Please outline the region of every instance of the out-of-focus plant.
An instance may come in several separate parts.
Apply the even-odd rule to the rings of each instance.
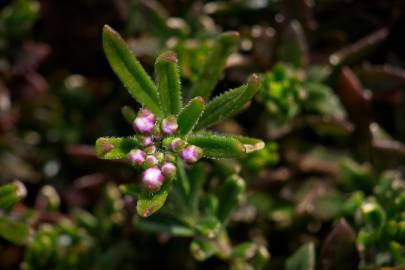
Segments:
[[[125,138],[117,138],[105,137],[99,138],[96,143],[96,152],[99,157],[105,159],[123,159],[128,161],[135,167],[142,171],[143,188],[138,199],[137,208],[138,214],[144,217],[149,216],[162,207],[168,195],[172,180],[176,178],[176,164],[179,158],[189,164],[194,163],[203,156],[209,158],[238,158],[247,153],[259,150],[265,146],[261,140],[246,137],[216,134],[202,130],[230,116],[241,109],[255,94],[259,89],[260,81],[254,74],[247,84],[229,91],[211,100],[206,106],[203,99],[209,99],[216,83],[222,73],[226,55],[221,54],[221,50],[213,50],[203,65],[203,69],[190,92],[190,100],[187,104],[183,105],[176,55],[171,52],[164,53],[157,58],[155,66],[155,73],[156,84],[152,81],[132,54],[125,43],[117,33],[106,25],[103,31],[103,44],[108,59],[113,69],[130,93],[143,107],[137,114],[129,107],[123,107],[123,113],[125,117],[132,125],[137,135]],[[235,34],[223,35],[225,44],[229,45],[235,43]]]
[[[367,189],[362,189],[365,191],[355,191],[344,205],[345,211],[347,217],[352,217],[354,226],[358,232],[357,237],[357,244],[361,257],[360,265],[363,267],[382,266],[401,266],[405,265],[403,254],[405,248],[403,238],[404,240],[405,220],[403,214],[405,210],[405,183],[398,172],[392,171],[387,171],[379,175],[371,173],[371,168],[358,165],[355,167],[352,166],[350,172],[347,168],[345,175],[347,180],[354,179],[358,181],[362,178],[371,186],[371,192],[367,194]]]
[[[32,26],[37,19],[39,14],[39,3],[35,0],[14,0],[11,4],[6,6],[0,13],[0,51],[4,52],[11,44],[10,43],[20,39],[28,34]]]
[[[337,97],[329,86],[324,83],[329,73],[322,71],[322,67],[312,66],[306,72],[302,69],[296,68],[286,64],[277,64],[271,71],[264,74],[262,78],[262,84],[260,93],[258,96],[258,100],[263,103],[270,114],[272,121],[285,122],[299,115],[311,115],[332,116],[341,119],[344,117],[345,113]]]
[[[12,213],[11,211],[26,195],[26,187],[19,181],[14,181],[14,182],[0,186],[0,237],[19,245],[24,244],[28,239],[30,232],[29,227],[24,216],[19,216]]]
[[[61,216],[56,222],[41,222],[25,245],[27,245],[24,260],[21,265],[22,269],[112,269],[121,268],[123,263],[130,255],[133,250],[128,240],[119,235],[126,232],[120,229],[124,226],[123,209],[124,204],[118,189],[114,184],[108,183],[104,189],[102,195],[91,213],[83,209],[78,208],[72,209],[72,214],[70,217],[66,216]],[[56,213],[60,210],[57,204],[52,206],[57,194],[43,194],[47,197],[42,199],[47,206],[49,213]]]

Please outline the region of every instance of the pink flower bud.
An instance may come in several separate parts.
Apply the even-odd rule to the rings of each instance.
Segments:
[[[151,145],[145,148],[144,149],[145,153],[148,154],[152,154],[156,152],[156,147],[155,145]]]
[[[176,138],[171,141],[170,146],[171,150],[175,152],[178,152],[184,149],[185,145],[185,143],[182,139],[178,138]]]
[[[139,166],[143,164],[145,160],[145,154],[142,150],[138,149],[133,149],[128,153],[128,157],[132,164],[135,165]]]
[[[162,121],[162,125],[161,125],[163,133],[167,135],[173,134],[177,131],[178,127],[177,121],[175,117],[172,116],[167,118]]]
[[[152,155],[148,155],[147,157],[146,155],[145,162],[145,166],[149,168],[149,167],[153,167],[157,165],[158,163],[158,161],[156,157]]]
[[[163,182],[164,178],[164,176],[159,168],[155,167],[153,167],[144,171],[142,175],[142,181],[145,186],[150,190],[155,190],[159,189]]]
[[[153,114],[147,110],[146,109],[142,109],[138,114],[138,115],[135,119],[133,125],[134,130],[141,133],[150,134],[152,131],[154,127],[155,123],[155,118]]]
[[[196,162],[197,160],[201,158],[202,154],[202,149],[196,146],[192,145],[188,145],[180,154],[180,156],[185,162],[192,163]]]
[[[162,165],[161,170],[163,174],[163,175],[169,179],[171,179],[175,177],[176,173],[176,167],[173,163],[167,162],[166,162]]]
[[[146,146],[145,147],[153,144],[153,140],[152,137],[148,136],[140,136],[140,139],[139,139],[142,146]]]

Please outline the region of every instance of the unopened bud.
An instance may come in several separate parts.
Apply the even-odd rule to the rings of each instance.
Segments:
[[[153,140],[151,136],[140,136],[139,140],[140,140],[141,145],[145,147],[153,144]]]
[[[152,131],[155,125],[155,118],[153,114],[149,111],[145,109],[142,109],[138,114],[138,115],[135,119],[133,124],[134,130],[145,134],[150,134]]]
[[[183,150],[186,145],[186,144],[182,139],[178,138],[175,138],[171,141],[170,145],[170,149],[175,152],[179,152]]]
[[[155,145],[151,145],[145,148],[144,149],[145,153],[148,154],[152,154],[156,152],[156,147]]]
[[[169,162],[166,162],[162,165],[161,170],[163,174],[163,175],[169,179],[173,179],[176,175],[176,166],[174,164]]]
[[[161,125],[163,133],[167,135],[170,135],[175,133],[176,131],[177,133],[178,126],[176,118],[173,116],[167,118],[162,121],[162,125]]]
[[[157,165],[158,163],[158,162],[157,158],[153,155],[148,155],[147,157],[146,155],[145,163],[144,163],[147,168],[153,167]]]
[[[200,159],[202,155],[202,149],[196,146],[192,145],[188,145],[180,154],[180,156],[185,162],[189,163],[193,163]]]
[[[142,150],[138,149],[132,149],[128,154],[128,158],[131,162],[134,166],[135,165],[139,166],[143,164],[145,160],[145,154]]]
[[[142,175],[142,181],[146,188],[150,190],[155,190],[159,189],[162,184],[164,179],[164,176],[158,167],[153,167],[144,171]]]

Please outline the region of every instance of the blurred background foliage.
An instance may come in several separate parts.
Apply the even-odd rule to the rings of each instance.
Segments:
[[[334,269],[402,269],[405,265],[405,188],[404,184],[405,134],[405,40],[402,32],[405,27],[405,6],[402,0],[232,0],[228,1],[176,0],[84,0],[80,1],[22,0],[5,0],[0,3],[0,269],[109,269],[158,268],[164,265],[168,269]],[[179,58],[184,88],[189,90],[219,33],[230,30],[240,32],[239,49],[227,59],[225,73],[215,90],[215,95],[245,82],[253,71],[262,77],[261,91],[247,108],[232,119],[215,126],[214,130],[258,137],[266,142],[265,148],[239,160],[202,162],[184,173],[191,183],[200,176],[204,176],[201,192],[191,206],[198,220],[192,233],[171,226],[181,215],[174,215],[170,205],[176,204],[174,196],[163,211],[149,220],[135,217],[135,206],[129,190],[120,190],[119,185],[139,182],[138,175],[124,163],[112,163],[97,159],[93,148],[94,142],[99,136],[130,135],[132,131],[120,113],[121,105],[136,106],[110,69],[102,50],[101,31],[104,24],[109,24],[122,34],[149,73],[153,73],[154,58],[166,49],[174,50]],[[242,181],[243,186],[222,224],[209,219],[221,204],[221,187],[230,179]],[[154,226],[154,219],[171,225],[164,227]],[[216,237],[209,236],[213,229]]]

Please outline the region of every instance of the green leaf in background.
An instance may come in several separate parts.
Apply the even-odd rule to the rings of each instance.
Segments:
[[[27,192],[26,188],[22,182],[18,181],[14,181],[14,182],[0,186],[0,210],[4,210],[7,211],[11,209],[13,207],[25,197]]]
[[[124,117],[127,121],[128,123],[132,125],[134,120],[136,117],[136,113],[132,108],[128,106],[124,106],[123,108],[122,106],[121,112]]]
[[[190,191],[189,200],[190,208],[196,213],[198,210],[198,205],[204,184],[206,182],[207,178],[206,174],[204,170],[204,166],[202,163],[198,163],[193,166],[193,167],[190,172],[189,178],[190,180]]]
[[[189,143],[199,147],[203,149],[203,153],[204,157],[221,159],[222,158],[237,158],[242,156],[246,152],[245,148],[241,142],[237,139],[231,136],[228,136],[211,133],[199,133],[190,135],[187,141]]]
[[[177,168],[177,174],[176,185],[177,183],[180,187],[183,198],[187,198],[190,192],[190,181],[187,175],[185,170],[184,163],[181,158],[177,158],[177,164],[176,162]]]
[[[155,67],[155,71],[156,81],[158,88],[159,98],[163,113],[166,116],[173,115],[177,114],[180,110],[181,106],[181,100],[180,83],[179,72],[177,63],[178,61],[175,53],[171,51],[167,51],[159,56],[156,60]]]
[[[217,247],[213,241],[211,241],[203,239],[199,240],[200,239],[196,239],[191,242],[190,246],[190,250],[194,258],[199,261],[203,261],[214,255],[217,251]]]
[[[259,77],[254,74],[249,79],[248,84],[228,91],[216,97],[209,103],[207,105],[204,112],[195,129],[195,130],[199,130],[210,126],[221,121],[230,116],[241,109],[245,104],[253,98],[255,94],[259,91],[260,87],[260,81]]]
[[[28,239],[30,231],[28,225],[14,220],[7,217],[0,217],[0,236],[5,239],[16,244],[22,244]]]
[[[232,212],[239,204],[246,187],[244,180],[240,177],[236,175],[233,175],[228,178],[220,188],[218,196],[219,204],[218,203],[217,217],[222,223],[226,222],[229,218]]]
[[[152,192],[145,190],[141,192],[137,202],[137,206],[136,207],[138,215],[144,218],[148,217],[160,209],[165,203],[168,195],[168,191],[171,184],[169,181],[166,181],[164,185],[160,188],[160,190],[156,192]]]
[[[103,29],[103,47],[108,60],[113,70],[128,90],[131,96],[141,104],[157,115],[161,115],[161,111],[159,105],[158,93],[155,85],[136,58],[134,56],[128,47],[126,43],[117,32],[110,27],[105,25]]]
[[[99,158],[104,159],[121,159],[125,157],[133,148],[141,146],[138,141],[135,137],[117,138],[119,137],[102,137],[96,140],[96,154]]]
[[[221,77],[228,57],[235,49],[238,44],[239,40],[239,32],[227,32],[220,35],[216,40],[214,46],[211,50],[203,65],[202,69],[193,85],[191,92],[191,97],[202,96],[205,100],[209,99],[214,88],[218,81]]]
[[[308,55],[308,47],[304,31],[301,24],[298,20],[293,20],[286,26],[281,38],[281,43],[278,50],[278,60],[282,62],[286,62],[296,67],[304,66],[307,62]]]
[[[183,108],[178,117],[179,133],[183,136],[187,135],[196,125],[199,119],[203,112],[204,108],[204,99],[200,97],[196,97],[192,99],[191,99],[187,105]]]
[[[354,270],[358,269],[359,255],[356,246],[356,236],[354,230],[344,219],[340,219],[337,223],[327,237],[324,242],[322,246],[321,253],[321,262],[322,270],[339,270],[343,269],[348,270]]]
[[[285,269],[288,270],[314,270],[315,268],[315,248],[314,243],[311,242],[302,246],[286,261],[286,265]]]
[[[173,236],[182,237],[190,237],[194,235],[194,231],[190,228],[183,225],[184,224],[177,223],[172,220],[169,221],[171,222],[165,221],[152,221],[143,219],[136,217],[135,216],[135,221],[134,223],[136,227],[142,230],[151,232],[160,233],[166,233]]]

